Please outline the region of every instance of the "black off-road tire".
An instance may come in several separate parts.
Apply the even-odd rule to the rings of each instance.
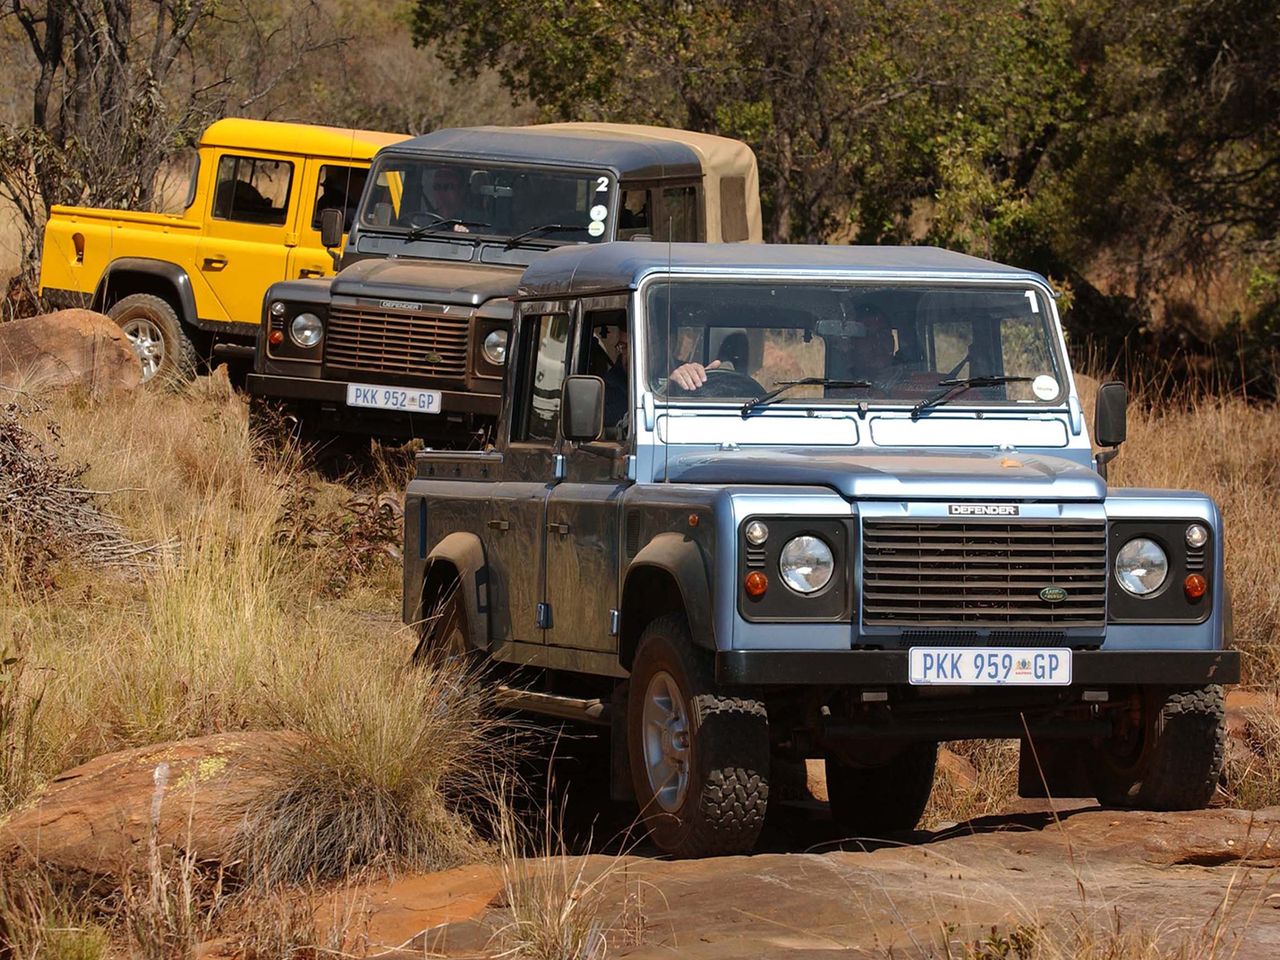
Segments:
[[[874,766],[856,766],[830,754],[825,760],[828,799],[833,818],[853,837],[878,837],[884,834],[911,831],[917,826],[926,806],[933,786],[938,747],[935,742],[908,744],[887,763]]]
[[[158,296],[140,293],[124,297],[110,307],[106,314],[124,331],[136,353],[141,349],[145,353],[149,348],[141,346],[145,332],[145,343],[152,340],[151,331],[159,334],[163,354],[152,365],[141,353],[139,357],[145,383],[175,383],[189,381],[195,377],[198,361],[198,354],[174,308],[169,302]]]
[[[767,712],[762,701],[717,690],[709,656],[692,645],[684,615],[667,615],[652,622],[643,632],[630,677],[626,727],[633,784],[640,812],[652,840],[664,853],[681,859],[747,853],[753,848],[764,825],[769,793],[769,744]],[[686,705],[689,737],[688,781],[683,800],[673,812],[662,809],[650,782],[644,747],[644,708],[651,680],[662,671],[675,681]]]
[[[1092,769],[1096,795],[1104,805],[1163,811],[1202,809],[1214,795],[1223,767],[1226,743],[1224,690],[1216,684],[1198,688],[1169,690],[1159,688],[1143,690],[1141,724],[1137,736],[1131,744],[1103,743],[1098,747]]]

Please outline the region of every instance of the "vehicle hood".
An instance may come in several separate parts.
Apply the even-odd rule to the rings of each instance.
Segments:
[[[491,299],[511,296],[515,290],[524,267],[485,265],[470,263],[443,263],[438,261],[369,259],[357,262],[342,270],[330,283],[333,297],[357,297],[366,299],[463,304],[478,306]]]
[[[1106,496],[1106,483],[1095,471],[1060,457],[1019,452],[967,451],[854,451],[838,453],[820,449],[783,451],[754,449],[673,456],[667,470],[672,482],[710,484],[791,485],[827,486],[852,499],[929,500],[995,500],[1102,501]]]

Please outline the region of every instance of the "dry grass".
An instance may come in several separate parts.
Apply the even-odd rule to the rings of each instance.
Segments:
[[[282,758],[281,793],[263,802],[281,821],[262,821],[263,852],[285,876],[328,875],[375,861],[443,865],[475,852],[474,838],[457,805],[479,785],[484,748],[493,742],[482,696],[445,668],[409,676],[404,669],[414,640],[395,618],[400,568],[393,558],[362,560],[338,585],[316,572],[332,563],[331,550],[348,559],[362,529],[359,518],[333,536],[302,544],[299,529],[316,529],[317,518],[340,518],[355,495],[376,503],[378,490],[357,491],[303,472],[294,456],[264,456],[249,433],[244,402],[221,380],[209,378],[181,392],[145,391],[98,404],[84,397],[62,397],[48,411],[61,426],[67,463],[87,463],[86,484],[110,492],[103,503],[140,539],[173,540],[181,546],[165,564],[141,577],[116,576],[66,562],[36,585],[16,575],[0,579],[0,636],[11,638],[0,678],[0,797],[10,807],[58,771],[106,751],[229,730],[290,728],[303,732],[305,747]]]
[[[308,683],[306,699],[298,701],[289,725],[304,737],[273,764],[281,785],[247,812],[245,859],[253,864],[260,880],[269,885],[343,876],[363,867],[386,865],[432,870],[483,857],[485,850],[469,819],[457,811],[486,795],[499,737],[486,688],[447,665],[421,667],[411,672],[368,674],[355,684],[346,676],[325,672]]]
[[[606,861],[568,854],[561,825],[554,820],[549,805],[538,829],[532,831],[511,816],[509,804],[499,807],[498,833],[506,923],[499,927],[493,940],[501,955],[527,960],[603,960],[610,951],[642,943],[645,927],[641,885],[628,875],[624,858],[616,857]]]
[[[0,875],[0,955],[9,960],[104,960],[109,954],[110,938],[107,930],[82,899],[56,887],[48,878],[36,874],[14,875]]]
[[[952,770],[941,761],[932,792],[921,822],[925,829],[935,829],[944,824],[958,823],[1007,811],[1017,796],[1017,778],[1019,753],[1018,740],[973,740],[952,742],[942,745],[958,759]]]

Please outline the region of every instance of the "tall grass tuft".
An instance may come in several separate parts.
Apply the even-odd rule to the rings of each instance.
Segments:
[[[482,855],[484,846],[466,813],[485,801],[490,774],[499,760],[499,734],[487,690],[450,664],[427,665],[408,672],[401,661],[362,665],[349,660],[318,672],[291,708],[290,726],[303,736],[270,762],[278,787],[263,795],[247,814],[244,855],[260,881],[270,884],[337,877],[368,867],[442,869]]]

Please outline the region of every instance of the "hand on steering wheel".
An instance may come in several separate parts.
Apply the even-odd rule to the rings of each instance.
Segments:
[[[721,368],[720,361],[716,360],[705,367],[696,363],[685,364],[673,371],[668,382],[668,394],[674,396],[684,396],[696,394],[704,397],[749,399],[763,395],[766,389],[750,376],[728,368]]]

